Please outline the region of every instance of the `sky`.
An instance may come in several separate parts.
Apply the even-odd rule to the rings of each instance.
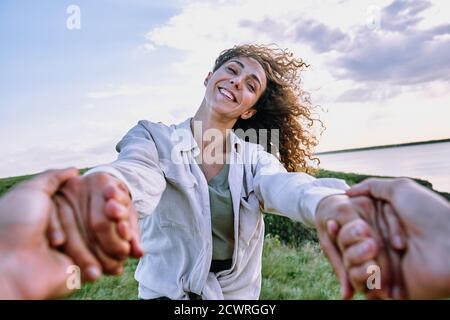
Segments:
[[[0,177],[35,173],[46,169],[73,166],[82,168],[112,161],[116,156],[115,145],[125,133],[141,119],[177,123],[194,114],[202,100],[204,92],[203,82],[220,51],[241,43],[276,44],[291,51],[311,66],[301,76],[301,85],[310,94],[315,110],[327,129],[321,136],[317,152],[368,146],[450,138],[450,3],[446,1],[363,1],[261,0],[155,1],[135,0],[61,1],[1,0],[0,5],[0,144],[3,153],[0,159]]]

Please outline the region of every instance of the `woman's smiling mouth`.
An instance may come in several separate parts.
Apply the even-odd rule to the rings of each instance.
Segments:
[[[236,99],[233,93],[222,87],[219,87],[218,89],[220,93],[224,96],[229,100],[234,101],[232,102],[236,102]]]

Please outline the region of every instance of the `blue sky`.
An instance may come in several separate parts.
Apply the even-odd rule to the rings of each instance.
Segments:
[[[304,87],[311,93],[313,102],[321,106],[320,115],[327,127],[318,151],[432,139],[449,138],[450,100],[450,11],[446,1],[377,1],[376,7],[369,1],[275,1],[238,0],[224,1],[146,1],[142,0],[64,1],[1,0],[0,6],[0,139],[4,154],[0,162],[0,177],[37,172],[46,168],[72,165],[83,167],[111,161],[115,156],[114,146],[123,134],[141,118],[170,123],[178,122],[193,114],[202,100],[203,80],[218,53],[234,44],[248,42],[275,43],[288,48],[313,66],[302,77]],[[80,10],[80,30],[69,30],[65,24],[70,15],[66,11],[69,5],[76,5]]]

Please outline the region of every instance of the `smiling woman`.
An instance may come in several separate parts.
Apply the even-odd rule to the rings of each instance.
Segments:
[[[319,233],[325,238],[324,222],[321,217],[340,219],[332,210],[337,204],[341,208],[337,214],[344,212],[346,219],[356,218],[356,204],[341,194],[347,187],[344,181],[336,179],[317,179],[303,172],[308,170],[307,161],[316,142],[311,130],[314,121],[309,103],[299,85],[299,74],[306,66],[303,61],[295,58],[287,51],[272,46],[240,45],[224,51],[219,55],[212,70],[204,78],[205,94],[195,115],[176,125],[169,125],[143,120],[130,130],[117,145],[118,159],[111,164],[98,166],[88,171],[83,179],[95,184],[91,197],[94,210],[102,210],[103,190],[108,187],[93,177],[107,173],[126,184],[134,206],[140,216],[141,241],[145,252],[134,275],[139,283],[139,298],[147,299],[258,299],[261,288],[261,266],[264,237],[264,224],[262,211],[282,215],[312,227],[318,226]],[[257,137],[257,141],[247,141],[249,130]],[[329,255],[335,247],[324,245]],[[218,156],[209,157],[211,149]],[[261,143],[267,137],[267,144]]]
[[[246,82],[247,89],[259,97],[252,107],[252,117],[240,117],[233,126],[234,130],[241,129],[245,131],[249,129],[277,129],[279,133],[279,139],[276,143],[272,143],[272,137],[268,137],[267,151],[273,154],[279,153],[280,159],[288,171],[308,171],[307,159],[313,160],[312,151],[319,141],[310,130],[316,121],[321,125],[320,121],[313,118],[312,111],[313,107],[306,94],[299,85],[300,72],[306,68],[307,64],[300,59],[296,59],[289,51],[280,49],[275,46],[242,45],[226,50],[216,59],[213,71],[218,71],[223,65],[227,71],[238,76],[244,71],[250,74]],[[259,70],[255,73],[247,71],[238,57],[242,57],[252,70]],[[279,142],[279,150],[271,150],[271,146],[277,146]]]

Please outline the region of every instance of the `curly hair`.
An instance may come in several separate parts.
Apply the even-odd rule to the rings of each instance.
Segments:
[[[265,46],[261,45],[245,44],[235,46],[222,52],[216,60],[213,68],[214,72],[226,62],[234,57],[247,57],[255,59],[264,69],[267,79],[267,87],[254,106],[257,111],[252,117],[246,120],[240,118],[234,126],[233,130],[241,129],[245,131],[249,129],[255,129],[259,138],[258,129],[268,129],[268,152],[277,155],[287,170],[291,172],[299,171],[308,172],[313,171],[312,163],[320,163],[319,159],[313,156],[313,149],[319,143],[312,129],[317,120],[323,129],[323,123],[317,118],[313,118],[313,107],[308,95],[300,86],[300,72],[309,66],[301,59],[297,59],[286,49],[282,49],[274,45]],[[275,138],[271,136],[272,129],[279,129],[279,150],[271,150],[276,145],[271,141]]]

